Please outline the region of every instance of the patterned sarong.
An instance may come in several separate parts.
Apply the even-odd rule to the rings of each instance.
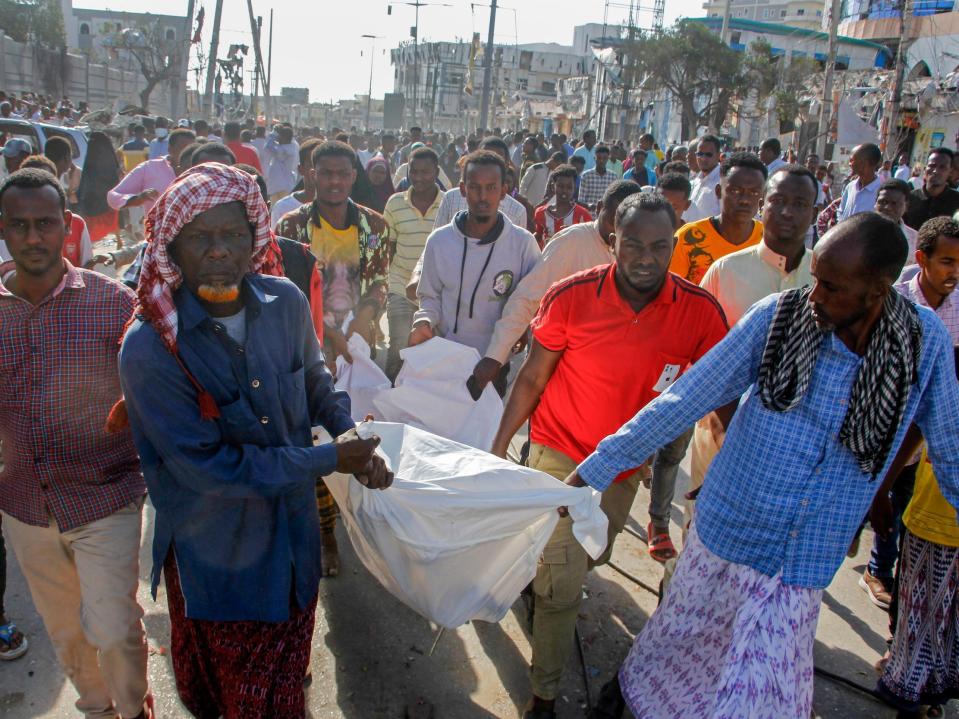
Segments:
[[[775,719],[810,716],[813,693],[813,647],[822,591],[782,584],[780,576],[769,577],[749,567],[725,561],[708,550],[699,539],[694,523],[663,602],[637,637],[619,673],[622,692],[634,716],[646,719],[673,719],[681,716],[702,719]]]
[[[189,619],[185,615],[185,606],[174,556],[172,550],[163,564],[171,626],[171,654],[177,690],[182,702],[192,714],[200,719],[256,719],[300,719],[306,715],[303,684],[310,657],[316,605],[316,599],[304,610],[291,609],[291,618],[284,622],[236,621],[224,622]]]
[[[915,712],[923,705],[940,705],[951,699],[959,698],[959,549],[927,541],[907,531],[904,539],[899,570],[898,620],[888,662],[879,681],[878,692],[888,701],[902,711]]]

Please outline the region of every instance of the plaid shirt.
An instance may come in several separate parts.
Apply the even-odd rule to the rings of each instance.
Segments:
[[[823,339],[807,394],[793,410],[778,413],[764,408],[756,389],[758,370],[779,295],[772,295],[756,303],[720,343],[615,434],[603,440],[579,468],[580,476],[595,489],[605,489],[619,473],[636,465],[710,411],[742,397],[722,447],[710,467],[696,507],[696,527],[706,548],[727,561],[747,565],[770,577],[781,573],[783,583],[817,589],[829,585],[881,482],[863,473],[853,454],[838,439],[861,360],[831,333]],[[930,309],[918,307],[923,329],[919,376],[907,401],[904,416],[880,479],[888,469],[911,423],[916,422],[927,442],[941,492],[953,506],[959,505],[959,384],[955,379],[952,341],[942,323]]]
[[[145,494],[145,487],[130,430],[111,435],[104,430],[110,409],[121,396],[117,360],[120,339],[136,301],[133,292],[117,282],[96,273],[72,267],[66,260],[67,272],[58,287],[36,307],[0,285],[0,415],[0,429],[5,465],[0,475],[0,509],[20,521],[35,526],[48,526],[51,513],[61,531],[67,531],[110,515]],[[14,267],[11,262],[0,266],[0,278]]]
[[[581,176],[578,193],[578,202],[590,209],[594,209],[597,203],[602,200],[604,194],[608,186],[619,178],[612,172],[608,168],[605,173],[601,175],[597,173],[595,169],[585,171]]]

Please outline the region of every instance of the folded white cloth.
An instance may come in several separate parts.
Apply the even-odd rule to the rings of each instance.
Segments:
[[[500,621],[536,572],[538,560],[558,521],[557,507],[567,506],[574,521],[574,536],[594,559],[604,551],[607,539],[607,519],[600,507],[600,494],[590,488],[571,488],[550,476],[413,427],[393,423],[375,422],[360,425],[361,435],[375,433],[383,439],[379,451],[396,475],[393,486],[383,491],[367,489],[349,475],[333,474],[324,479],[336,500],[355,551],[367,569],[397,598],[438,625],[453,629],[470,619]]]

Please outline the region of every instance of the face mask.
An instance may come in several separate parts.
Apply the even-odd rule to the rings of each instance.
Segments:
[[[155,128],[155,138],[162,139],[166,137],[169,131],[165,128]]]

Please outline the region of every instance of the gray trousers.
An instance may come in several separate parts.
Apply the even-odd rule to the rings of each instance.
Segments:
[[[653,523],[659,526],[666,526],[669,522],[679,466],[686,452],[694,429],[690,428],[674,440],[657,451],[652,466],[650,501],[648,512]]]
[[[402,366],[400,351],[407,347],[408,339],[412,326],[413,316],[418,308],[416,304],[405,297],[396,293],[389,293],[387,303],[387,312],[389,336],[389,344],[385,369],[385,373],[390,380],[394,381]]]

